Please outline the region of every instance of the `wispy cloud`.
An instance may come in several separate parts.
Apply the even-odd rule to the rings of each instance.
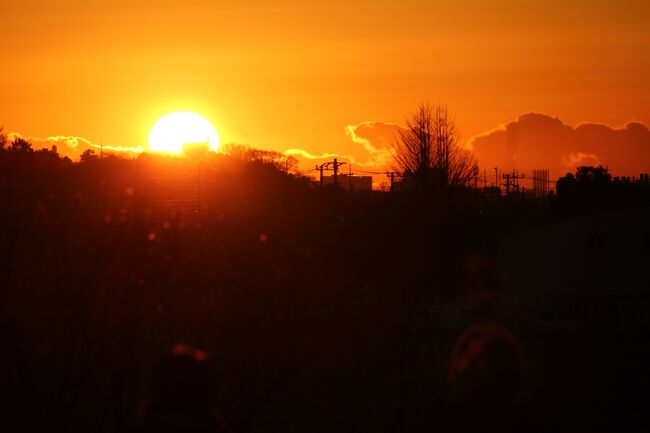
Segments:
[[[109,152],[114,152],[134,154],[142,153],[145,149],[141,146],[131,147],[104,145],[95,143],[85,138],[77,136],[51,136],[44,138],[38,137],[24,136],[20,133],[12,132],[7,134],[9,141],[13,141],[16,138],[21,138],[29,141],[34,149],[41,149],[45,148],[50,149],[55,145],[59,154],[77,160],[86,149],[92,149],[103,150]]]
[[[145,148],[142,146],[131,147],[117,146],[105,145],[101,146],[96,144],[91,144],[91,147],[98,149],[102,149],[105,151],[123,152],[132,153],[141,153],[145,151]]]
[[[334,158],[343,158],[347,159],[352,160],[353,163],[357,161],[350,155],[345,155],[334,153],[330,153],[314,154],[307,151],[303,149],[295,148],[291,148],[284,152],[285,155],[294,156],[299,156],[311,160],[329,159]]]
[[[91,147],[96,146],[90,141],[84,138],[75,136],[50,136],[45,139],[46,142],[52,142],[56,144],[63,144],[71,148],[77,149],[80,145],[83,147]],[[42,141],[39,139],[29,138],[30,141]]]
[[[583,165],[596,165],[601,163],[600,158],[596,155],[592,153],[589,154],[581,152],[577,152],[562,156],[561,161],[564,166],[569,170],[573,170],[575,167]]]

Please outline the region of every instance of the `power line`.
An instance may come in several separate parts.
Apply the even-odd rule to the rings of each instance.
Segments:
[[[367,170],[362,169],[358,168],[354,168],[355,171],[358,172],[366,174],[374,174],[379,175],[384,174],[387,172],[382,172]]]

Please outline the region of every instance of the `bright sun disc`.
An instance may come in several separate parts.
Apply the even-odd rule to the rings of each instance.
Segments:
[[[149,150],[154,151],[181,154],[184,150],[184,146],[195,144],[207,144],[211,151],[217,151],[219,144],[219,137],[216,130],[208,120],[198,114],[190,112],[174,112],[165,115],[159,119],[153,126],[148,136]]]

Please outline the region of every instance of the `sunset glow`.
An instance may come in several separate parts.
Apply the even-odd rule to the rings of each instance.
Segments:
[[[0,0],[0,36],[4,65],[0,72],[0,361],[3,431],[91,431],[272,433],[277,431],[354,433],[583,430],[608,433],[650,431],[645,404],[650,390],[650,35],[650,0]]]
[[[148,137],[149,151],[182,154],[185,145],[203,143],[207,143],[210,150],[217,151],[219,144],[219,137],[216,130],[208,120],[198,114],[190,112],[174,112],[161,117],[152,127]]]
[[[498,1],[478,0],[474,2],[410,0],[398,3],[385,1],[233,2],[199,0],[188,3],[143,1],[90,2],[21,0],[3,5],[4,24],[0,30],[5,57],[13,66],[0,71],[0,127],[29,138],[36,147],[52,147],[50,136],[79,136],[97,145],[127,147],[147,146],[147,136],[157,117],[180,108],[198,113],[216,123],[221,141],[281,152],[291,151],[305,168],[331,160],[322,156],[335,156],[383,172],[395,133],[393,125],[402,125],[406,114],[422,100],[444,102],[455,115],[465,144],[531,112],[558,119],[572,129],[586,122],[621,130],[630,122],[650,124],[647,100],[650,93],[647,22],[650,17],[650,3],[635,0],[609,1]],[[552,161],[543,161],[556,177],[573,168],[565,166],[579,154],[594,155],[603,163],[610,158],[592,140],[603,141],[595,134],[584,143],[554,149]],[[513,161],[495,138],[479,141],[479,166],[491,169]],[[618,174],[638,175],[643,157],[624,138],[620,162],[611,167]],[[538,142],[557,143],[543,124],[530,132]],[[537,150],[523,143],[516,162],[530,160]],[[58,145],[60,152],[76,160],[84,149]],[[538,168],[517,163],[516,169]],[[178,143],[169,147],[179,153]]]

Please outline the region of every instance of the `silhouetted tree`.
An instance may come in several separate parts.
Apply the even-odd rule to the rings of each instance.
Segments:
[[[406,129],[400,132],[395,145],[394,161],[397,169],[403,172],[407,180],[412,178],[419,187],[429,188],[433,185],[439,187],[446,188],[450,186],[458,186],[467,184],[474,177],[476,163],[472,154],[460,145],[460,134],[454,119],[449,113],[447,107],[440,104],[433,106],[427,103],[421,103],[418,108],[409,115],[406,120]]]
[[[295,172],[298,166],[298,160],[294,157],[286,155],[280,152],[271,151],[251,148],[243,145],[235,144],[228,144],[223,147],[223,153],[249,163],[258,163],[271,166],[280,171],[287,173]]]
[[[612,204],[613,196],[613,189],[612,176],[605,167],[599,165],[598,167],[588,166],[581,166],[577,168],[575,174],[569,173],[557,180],[556,188],[559,202],[565,209],[582,210],[599,209],[607,207]]]
[[[583,193],[596,190],[601,190],[611,184],[612,177],[606,168],[601,165],[597,167],[589,166],[582,166],[578,167],[575,174],[569,173],[559,179],[557,183],[557,193],[560,198],[569,194],[576,193]]]
[[[80,161],[83,162],[88,162],[97,159],[96,152],[92,149],[85,149],[82,153],[80,157]]]
[[[16,137],[13,141],[11,145],[11,150],[13,151],[27,153],[33,152],[33,150],[32,146],[30,142],[20,137]]]
[[[575,175],[572,173],[567,173],[566,175],[558,179],[556,185],[556,189],[558,197],[562,198],[571,193],[575,187],[576,179]]]
[[[569,172],[557,181],[558,202],[562,208],[579,212],[636,206],[647,206],[650,202],[650,184],[643,173],[638,180],[626,176],[613,178],[606,167],[581,166],[577,168],[575,175]]]
[[[575,177],[577,182],[587,182],[600,185],[605,185],[610,183],[612,179],[611,175],[606,168],[601,165],[597,167],[589,166],[581,166],[577,168],[576,175]]]

